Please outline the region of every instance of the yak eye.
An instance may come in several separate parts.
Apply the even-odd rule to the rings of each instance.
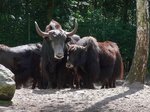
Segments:
[[[56,33],[54,32],[50,32],[50,35],[54,37],[56,36]]]
[[[53,29],[51,25],[50,28],[51,31]]]
[[[51,41],[51,38],[49,37],[44,37],[44,38],[47,42]]]
[[[67,53],[67,55],[68,57],[71,53],[69,50]]]
[[[48,40],[48,37],[44,37],[45,40]]]

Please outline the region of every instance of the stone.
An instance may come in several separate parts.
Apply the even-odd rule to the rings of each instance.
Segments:
[[[0,64],[0,100],[6,100],[10,101],[13,97],[15,93],[16,87],[14,79],[14,74],[7,68]]]

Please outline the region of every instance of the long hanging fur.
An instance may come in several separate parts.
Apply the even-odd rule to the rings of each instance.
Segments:
[[[100,50],[99,54],[100,64],[100,72],[101,70],[99,77],[99,79],[102,83],[102,88],[104,88],[115,87],[116,85],[115,86],[116,79],[120,77],[121,80],[123,77],[123,73],[124,71],[122,58],[118,47],[116,43],[110,41],[106,41],[104,42],[98,42]]]

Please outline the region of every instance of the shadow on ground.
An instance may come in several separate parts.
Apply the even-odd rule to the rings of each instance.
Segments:
[[[123,87],[127,87],[130,89],[126,91],[117,95],[116,95],[109,97],[108,97],[103,100],[96,103],[90,107],[83,110],[81,111],[84,112],[102,112],[106,111],[109,112],[109,111],[106,105],[111,101],[115,101],[114,100],[122,98],[127,96],[128,95],[134,94],[144,88],[144,85],[140,84],[142,85],[137,84],[139,85],[133,84],[135,85],[126,85]],[[42,108],[40,112],[51,112],[49,111],[56,112],[61,112],[59,111],[68,112],[73,112],[77,110],[72,110],[74,109],[70,106],[72,105],[52,105],[50,106],[46,106]],[[75,91],[77,90],[68,90],[71,92]],[[112,112],[112,111],[115,112],[117,111],[113,110],[109,110]]]
[[[84,110],[84,112],[102,112],[108,109],[109,108],[105,108],[105,107],[109,102],[122,98],[127,96],[128,95],[134,94],[144,88],[144,85],[142,84],[137,84],[136,86],[136,83],[131,85],[125,84],[124,87],[126,86],[129,87],[129,90],[124,92],[125,93],[121,93],[117,95],[105,98],[105,99],[99,102],[98,102],[92,106]],[[109,111],[114,111],[112,110],[111,110]]]

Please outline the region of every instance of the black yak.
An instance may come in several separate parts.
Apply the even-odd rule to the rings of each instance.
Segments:
[[[94,88],[94,86],[93,84],[98,77],[100,72],[99,63],[99,52],[100,50],[96,39],[92,37],[83,37],[83,38],[79,40],[76,44],[68,44],[68,59],[66,65],[66,67],[70,68],[74,68],[77,75],[79,75],[77,79],[79,81],[82,77],[83,85],[80,87],[85,88],[90,88],[88,89]],[[78,83],[77,86],[79,86]]]
[[[95,82],[100,81],[102,84],[102,88],[106,88],[115,87],[115,85],[116,79],[120,76],[122,79],[123,75],[123,64],[121,55],[119,51],[119,49],[116,43],[108,41],[104,42],[97,42],[97,44],[96,44],[99,48],[99,50],[97,50],[98,56],[97,58],[97,53],[95,58],[87,57],[86,55],[92,55],[93,57],[96,55],[93,53],[89,53],[87,49],[87,46],[91,46],[85,41],[90,40],[91,37],[84,37],[84,38],[80,40],[80,41],[73,45],[68,45],[68,52],[69,50],[68,56],[68,60],[66,66],[69,68],[74,67],[75,69],[79,68],[81,69],[77,71],[76,75],[81,77],[83,81],[83,85],[84,83],[88,83],[90,82],[86,82],[85,78],[90,79],[88,73],[90,73],[90,69],[93,73],[91,76],[95,73],[97,74],[99,72],[97,79],[96,78]],[[96,61],[98,57],[99,64],[95,64],[95,61],[92,60],[96,59]],[[77,83],[79,84],[81,79],[80,80],[79,78]],[[87,69],[83,69],[87,67],[89,68]],[[95,65],[95,66],[93,65],[94,63]],[[88,47],[91,48],[93,47]],[[95,49],[97,48],[96,46]],[[84,74],[87,73],[86,75]],[[86,77],[83,77],[84,76]]]
[[[68,71],[66,67],[65,68],[66,58],[67,60],[66,51],[66,42],[68,42],[68,39],[70,43],[75,43],[78,39],[78,37],[73,35],[75,34],[77,30],[78,25],[75,21],[75,27],[71,32],[67,32],[63,30],[62,29],[58,22],[57,25],[60,27],[56,27],[56,25],[54,21],[51,21],[49,25],[46,28],[45,32],[41,31],[37,23],[35,21],[36,30],[38,34],[42,37],[43,37],[42,51],[41,56],[41,67],[42,83],[42,88],[46,89],[47,88],[63,88],[64,84],[63,84],[59,81],[61,81],[66,78],[65,77],[64,75],[68,74],[68,72],[70,73],[72,72]]]
[[[24,85],[31,77],[33,80],[32,88],[35,88],[37,83],[40,79],[40,57],[41,49],[42,45],[39,43],[33,43],[35,44],[30,44],[24,45],[13,47],[9,47],[4,45],[0,45],[0,64],[4,65],[6,67],[12,71],[15,75],[16,88],[20,88],[23,84]]]

